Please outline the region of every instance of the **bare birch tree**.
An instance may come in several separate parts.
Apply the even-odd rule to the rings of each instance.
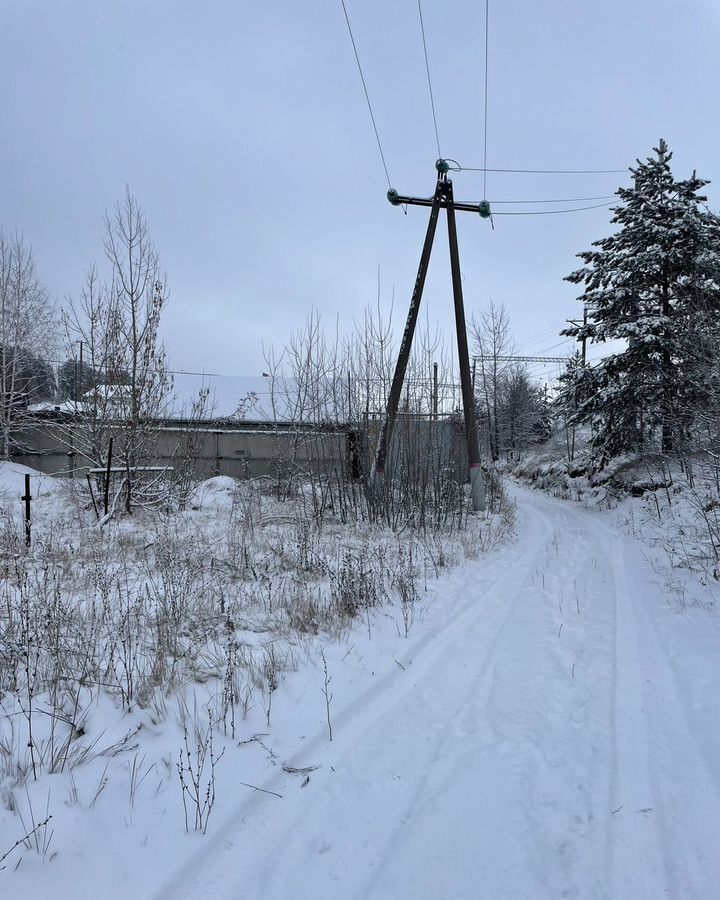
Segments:
[[[479,364],[476,369],[475,393],[480,400],[487,420],[490,452],[493,461],[498,461],[500,452],[500,430],[499,411],[501,386],[509,364],[504,358],[513,354],[513,343],[508,314],[503,305],[497,305],[491,301],[489,309],[481,313],[479,318],[473,317],[471,324],[471,333]]]
[[[136,487],[136,469],[142,461],[151,458],[158,433],[158,421],[166,414],[172,391],[172,379],[167,367],[165,350],[159,338],[160,318],[167,301],[167,288],[158,253],[149,233],[144,212],[127,187],[123,198],[105,218],[104,250],[109,266],[109,277],[103,283],[94,267],[89,270],[79,302],[71,301],[66,320],[69,341],[82,341],[87,349],[86,358],[93,372],[104,372],[104,380],[80,398],[85,446],[83,450],[98,466],[105,461],[109,436],[114,438],[113,454],[117,464],[125,470],[127,511],[131,511]]]

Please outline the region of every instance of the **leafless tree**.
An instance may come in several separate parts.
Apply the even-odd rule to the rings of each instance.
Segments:
[[[280,351],[268,350],[265,355],[271,410],[276,429],[275,490],[279,499],[287,498],[301,482],[310,487],[301,497],[312,502],[315,521],[320,522],[329,509],[344,521],[353,517],[381,519],[397,530],[414,524],[422,529],[445,527],[456,516],[458,523],[465,514],[460,433],[455,434],[449,414],[455,409],[451,397],[446,394],[450,377],[447,361],[449,357],[438,334],[432,338],[420,333],[406,374],[405,385],[388,452],[388,467],[381,498],[369,485],[370,464],[387,403],[396,349],[389,321],[382,318],[379,308],[368,310],[351,335],[340,341],[336,328],[333,336],[327,335],[316,312]],[[438,379],[434,378],[433,360],[438,360]],[[445,421],[438,421],[437,408]],[[434,396],[436,381],[439,398]]]
[[[548,414],[540,386],[533,383],[528,374],[527,369],[518,363],[514,363],[505,374],[502,386],[502,400],[498,412],[500,423],[501,447],[512,457],[517,458],[531,443],[539,441],[547,437],[549,427]]]
[[[498,461],[500,452],[500,430],[499,411],[501,387],[510,363],[502,358],[512,355],[514,348],[508,313],[503,305],[497,305],[491,301],[489,309],[481,313],[479,317],[473,316],[471,323],[471,333],[477,358],[475,391],[483,408],[487,422],[490,453],[493,461]]]
[[[38,392],[38,363],[52,356],[53,335],[56,331],[57,319],[56,310],[37,274],[32,250],[18,233],[8,236],[0,229],[0,427],[2,431],[2,456],[7,459],[11,452],[11,436],[19,412],[35,399]]]
[[[93,266],[89,271],[78,303],[71,301],[65,320],[70,342],[82,341],[86,348],[86,360],[93,371],[104,373],[104,379],[80,398],[85,447],[82,451],[97,465],[104,463],[109,435],[114,437],[113,454],[116,464],[124,468],[126,483],[126,511],[131,510],[136,490],[136,471],[141,462],[152,458],[158,434],[158,422],[167,412],[172,393],[172,378],[168,370],[165,350],[159,338],[160,319],[168,298],[166,281],[155,245],[150,236],[144,212],[127,187],[123,198],[105,218],[104,250],[109,267],[109,277],[103,282]]]

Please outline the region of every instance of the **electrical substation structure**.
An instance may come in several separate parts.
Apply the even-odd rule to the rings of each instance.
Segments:
[[[468,467],[473,509],[481,512],[486,506],[485,487],[481,469],[478,436],[475,417],[474,396],[468,347],[455,214],[457,210],[474,212],[484,218],[491,216],[490,204],[484,200],[479,205],[454,201],[452,181],[448,176],[450,165],[444,158],[436,161],[437,179],[435,193],[431,199],[414,198],[400,195],[392,187],[386,195],[393,206],[421,206],[430,208],[430,216],[406,323],[401,342],[383,423],[379,434],[374,464],[374,480],[377,485],[383,484],[389,443],[401,396],[402,389],[410,354],[440,210],[445,209],[447,216],[451,271],[464,419],[467,444]]]

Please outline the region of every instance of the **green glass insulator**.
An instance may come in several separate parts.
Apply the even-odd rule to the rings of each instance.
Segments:
[[[478,210],[480,216],[485,219],[490,218],[491,214],[491,210],[490,203],[486,200],[484,200],[479,203]]]
[[[387,193],[387,198],[392,205],[396,206],[400,205],[400,202],[398,192],[394,189],[390,189]]]
[[[435,164],[436,170],[441,174],[446,174],[450,171],[450,167],[449,162],[444,159],[438,159]]]

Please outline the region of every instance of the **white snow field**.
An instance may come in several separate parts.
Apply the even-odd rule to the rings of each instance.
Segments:
[[[334,715],[334,742],[322,732],[307,736],[293,762],[320,766],[303,789],[295,776],[279,773],[264,786],[283,794],[282,799],[260,794],[241,804],[154,898],[229,898],[401,900],[529,900],[577,898],[710,900],[720,896],[720,745],[719,738],[720,632],[717,619],[701,611],[694,619],[677,615],[657,585],[638,544],[614,532],[603,515],[518,488],[519,539],[490,558],[466,566],[445,581],[446,607],[427,616],[421,638],[402,655],[395,666]]]
[[[681,612],[646,560],[644,547],[615,526],[615,517],[516,486],[517,537],[509,543],[442,576],[424,595],[425,611],[405,639],[391,608],[376,612],[371,634],[359,619],[344,642],[326,644],[333,740],[328,739],[322,665],[309,656],[275,693],[272,723],[243,724],[242,748],[218,763],[216,808],[207,835],[185,833],[175,785],[154,799],[147,780],[132,811],[114,778],[94,809],[58,806],[54,859],[0,871],[0,898],[151,898],[165,900],[550,900],[576,897],[597,900],[712,900],[720,896],[720,623],[712,607],[687,604]]]

